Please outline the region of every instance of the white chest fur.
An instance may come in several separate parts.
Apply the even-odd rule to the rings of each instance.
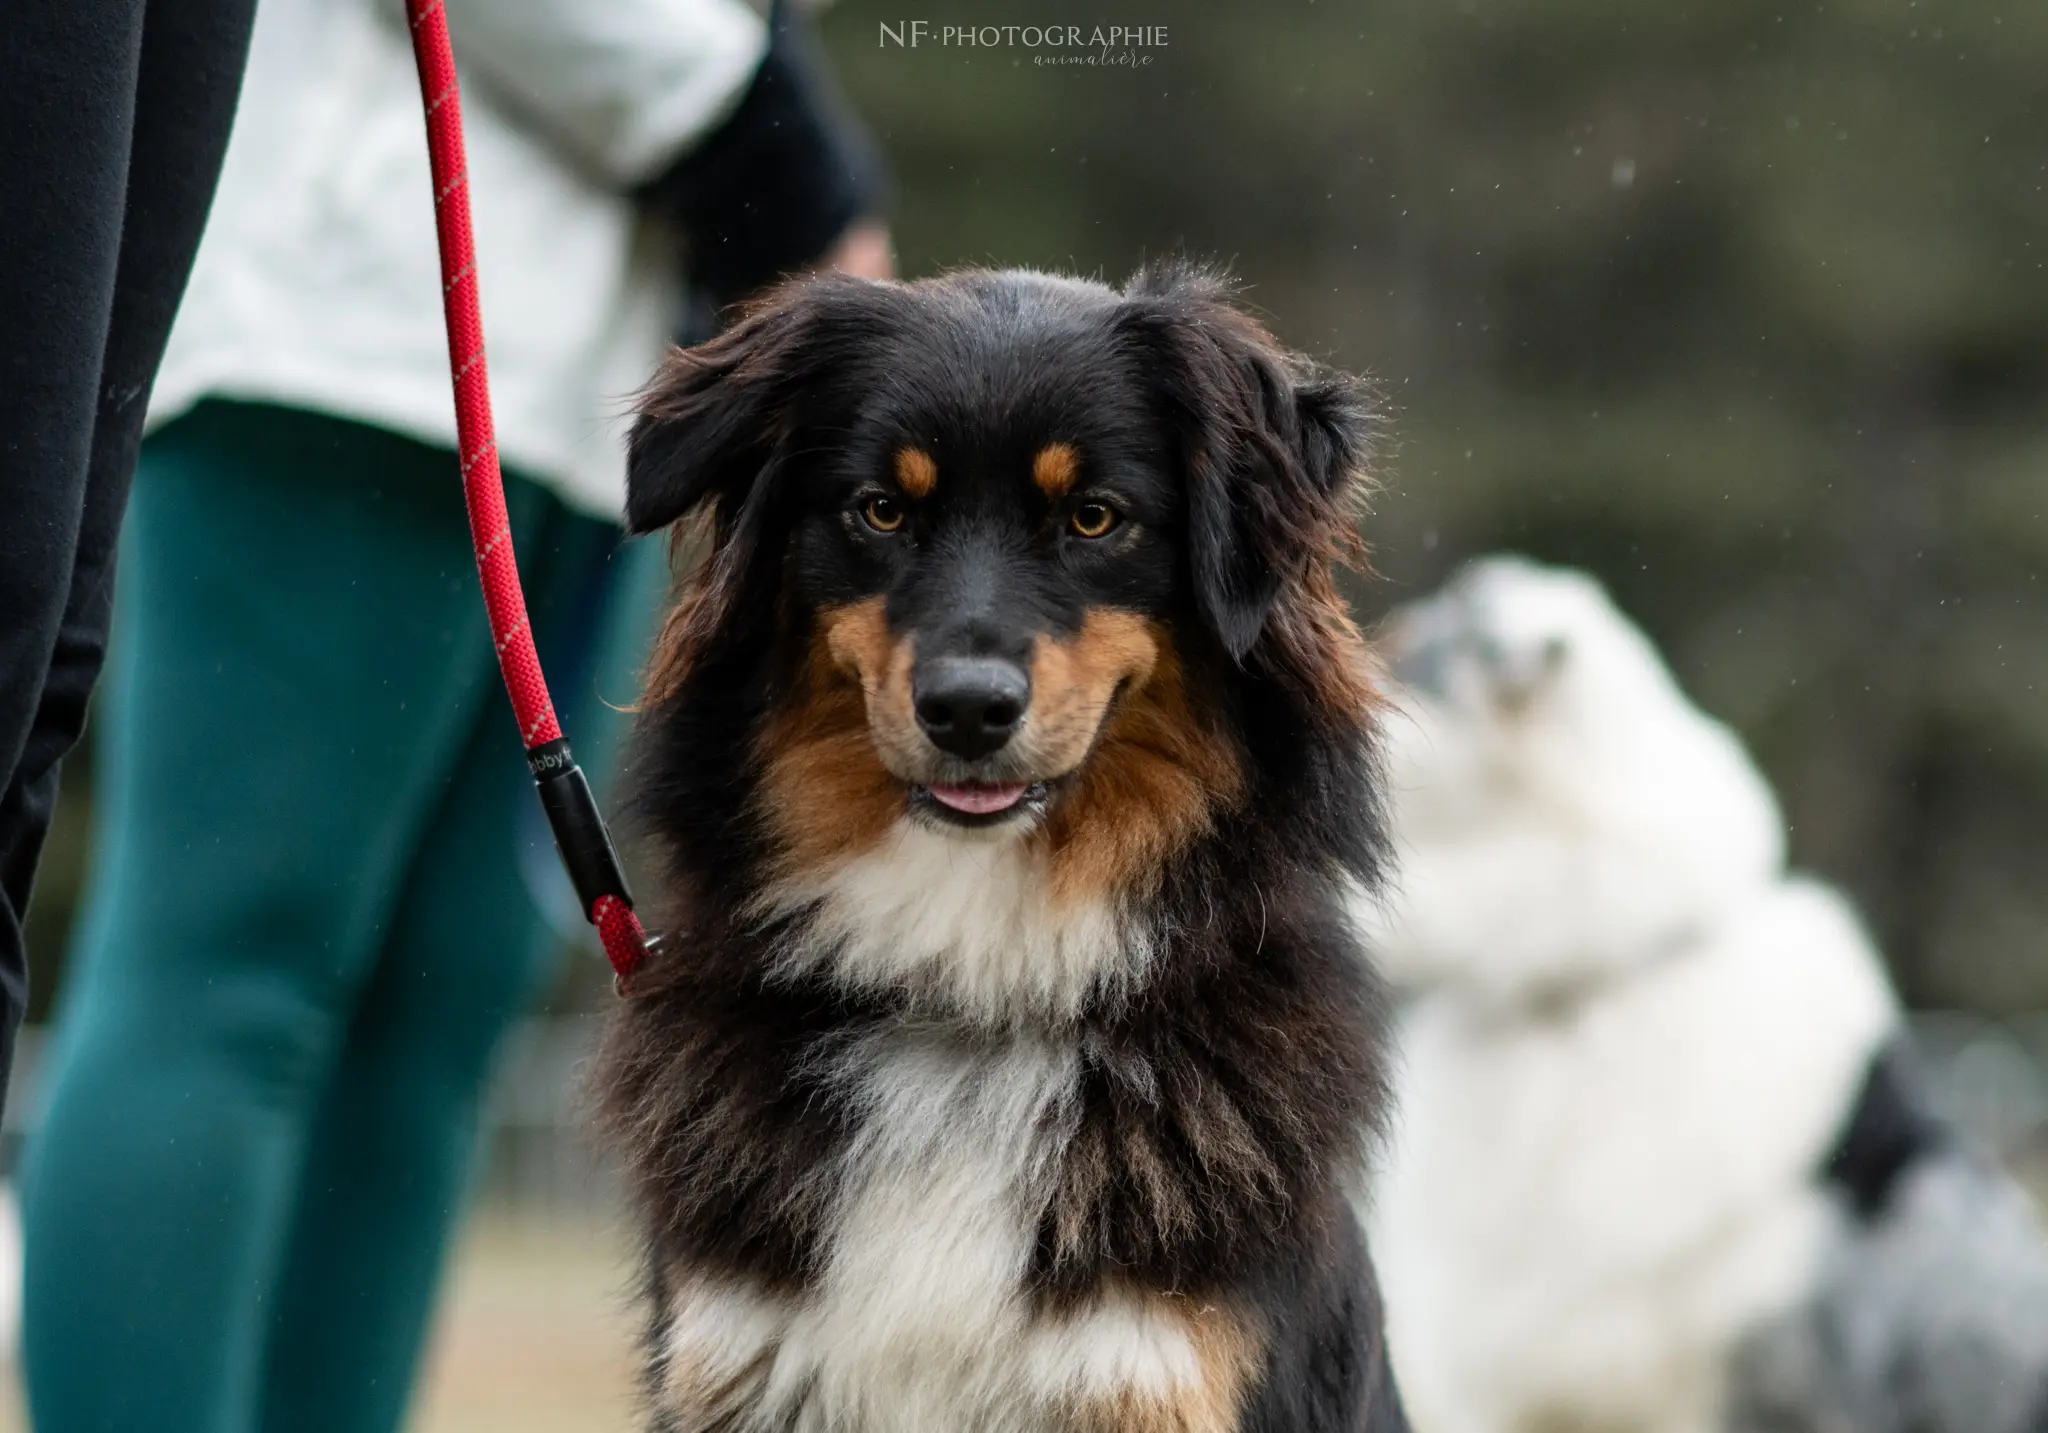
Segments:
[[[779,883],[760,902],[765,914],[812,913],[784,956],[791,968],[823,968],[853,988],[909,992],[937,1007],[994,1025],[1018,1016],[1066,1018],[1078,1013],[1094,995],[1141,978],[1152,952],[1148,932],[1101,899],[1054,899],[1050,890],[1049,857],[1027,830],[1001,829],[984,834],[938,831],[908,817],[897,822],[878,845],[824,870]]]
[[[1025,1293],[1027,1267],[1054,1163],[1067,1137],[1079,1066],[1072,1047],[1030,1037],[983,1044],[940,1029],[905,1025],[868,1039],[842,1055],[839,1070],[862,1115],[859,1130],[843,1157],[836,1211],[816,1286],[802,1299],[777,1299],[733,1285],[683,1279],[671,1294],[668,1392],[682,1426],[949,1433],[962,1429],[1047,1430],[1069,1427],[1075,1408],[1124,1395],[1163,1396],[1204,1376],[1184,1325],[1120,1299],[1055,1319],[1034,1312]]]

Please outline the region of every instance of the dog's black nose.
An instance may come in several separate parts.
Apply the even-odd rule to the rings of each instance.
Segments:
[[[974,760],[1000,749],[1015,733],[1029,704],[1030,686],[1027,672],[1009,661],[987,657],[942,657],[920,664],[913,681],[913,698],[917,722],[936,746],[962,759]]]

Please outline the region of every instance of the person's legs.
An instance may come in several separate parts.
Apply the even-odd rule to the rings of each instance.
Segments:
[[[401,1425],[448,1238],[461,1207],[477,1134],[478,1106],[500,1037],[529,1004],[559,945],[522,885],[528,844],[549,838],[527,818],[536,803],[508,707],[496,699],[481,713],[459,770],[423,843],[317,1128],[287,1272],[275,1309],[263,1427],[271,1433],[376,1433]],[[613,528],[558,511],[545,540],[520,549],[536,634],[565,727],[594,778],[609,765],[621,707],[636,695],[635,676],[657,606],[664,566],[653,543],[615,550]]]
[[[26,1166],[24,1359],[32,1414],[38,1428],[240,1433],[257,1425],[264,1333],[296,1215],[310,1132],[424,830],[495,681],[450,457],[362,426],[280,409],[211,403],[152,439],[144,456],[120,591],[121,637],[100,730],[105,753],[94,882],[52,1053],[48,1110]],[[515,534],[523,537],[538,504],[514,501]]]
[[[0,340],[0,667],[0,1102],[26,989],[21,925],[55,797],[59,761],[83,729],[86,703],[104,655],[114,550],[148,394],[198,242],[228,137],[253,11],[253,0],[144,7],[143,0],[9,0],[0,15],[0,212],[0,310],[8,319]]]

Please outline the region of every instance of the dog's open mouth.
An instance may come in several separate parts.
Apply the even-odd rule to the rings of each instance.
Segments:
[[[1013,817],[1042,810],[1047,796],[1047,784],[1042,782],[979,783],[962,782],[958,783],[936,783],[911,789],[911,804],[920,812],[951,824],[970,827],[995,825]]]

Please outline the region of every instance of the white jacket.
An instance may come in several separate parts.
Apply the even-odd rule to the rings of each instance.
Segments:
[[[506,465],[547,483],[577,509],[611,518],[622,511],[625,404],[650,373],[679,319],[677,248],[623,194],[666,168],[737,105],[767,48],[765,23],[742,0],[447,0],[460,69],[487,354],[498,440]],[[157,425],[211,395],[277,402],[375,424],[453,449],[455,433],[423,115],[408,33],[397,0],[263,0],[219,190],[150,404]]]

